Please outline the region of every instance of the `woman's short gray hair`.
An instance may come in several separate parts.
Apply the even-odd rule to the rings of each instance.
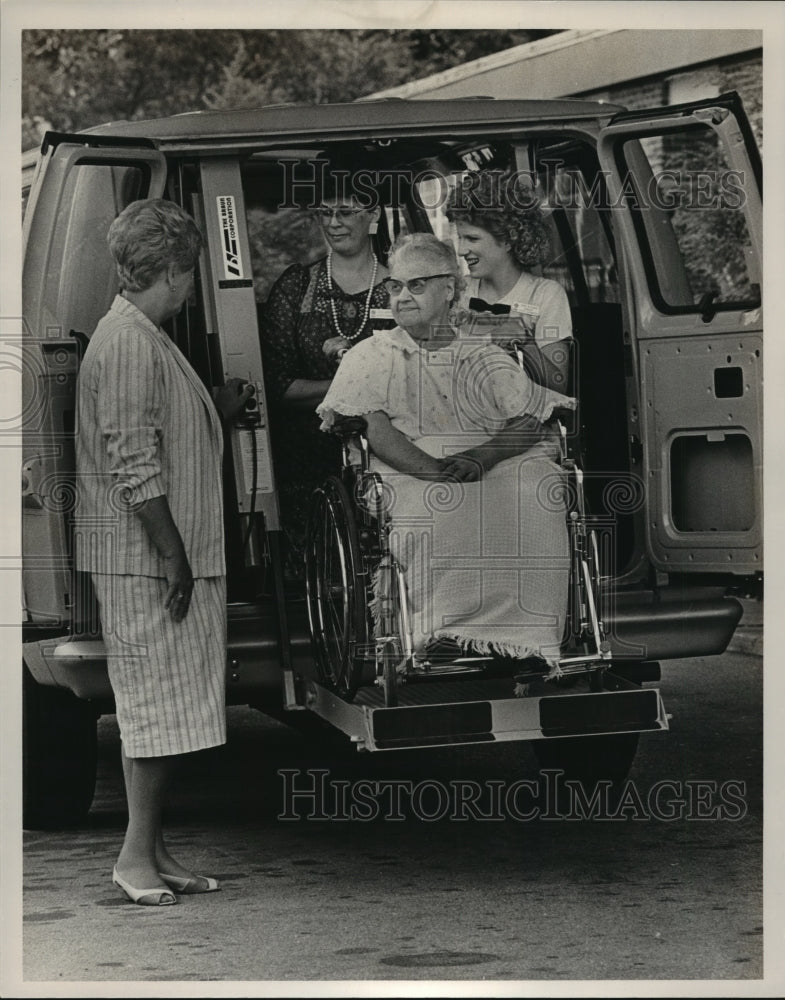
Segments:
[[[459,297],[465,286],[465,280],[461,273],[461,268],[455,250],[453,246],[440,240],[434,235],[430,233],[415,232],[410,234],[402,235],[395,240],[388,254],[388,264],[392,267],[395,258],[401,256],[419,256],[438,268],[439,272],[452,275],[455,280],[455,291],[452,300],[453,304]]]
[[[175,203],[164,199],[133,201],[118,215],[109,228],[107,239],[110,251],[115,261],[122,290],[137,292],[147,290],[168,266],[173,264],[181,272],[191,271],[196,265],[203,242],[201,234],[192,217]]]

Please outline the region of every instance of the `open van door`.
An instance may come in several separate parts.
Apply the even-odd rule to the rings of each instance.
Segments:
[[[26,621],[61,628],[70,627],[76,600],[69,528],[75,500],[74,473],[75,390],[80,355],[96,325],[108,309],[118,288],[115,270],[105,239],[109,226],[122,209],[135,199],[162,196],[166,177],[166,158],[151,147],[87,135],[48,134],[44,140],[39,167],[28,201],[24,231],[22,363],[23,381],[23,580]]]
[[[633,413],[630,430],[635,448],[641,445],[646,479],[646,533],[648,553],[654,567],[661,572],[753,575],[762,572],[762,207],[760,154],[737,95],[733,94],[670,108],[617,114],[600,133],[598,152],[607,180],[623,261],[625,286],[625,333],[629,331],[640,387],[640,414]]]

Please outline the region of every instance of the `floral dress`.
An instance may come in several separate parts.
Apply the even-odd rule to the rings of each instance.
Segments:
[[[331,299],[335,304],[338,323],[343,334],[352,339],[361,326],[367,299],[367,290],[347,295],[334,281],[332,292],[327,278],[326,257],[308,266],[292,265],[278,279],[260,313],[260,328],[267,395],[270,411],[272,445],[282,525],[289,542],[288,569],[297,576],[301,567],[310,497],[316,487],[340,468],[340,444],[336,438],[319,432],[319,419],[314,412],[285,405],[282,398],[295,379],[319,380],[333,379],[337,364],[323,354],[322,346],[326,340],[338,336],[333,319]],[[380,283],[373,288],[369,318],[355,342],[369,337],[373,330],[393,327],[385,286]]]

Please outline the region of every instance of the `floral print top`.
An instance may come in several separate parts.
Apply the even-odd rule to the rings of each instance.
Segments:
[[[368,291],[347,294],[334,282],[330,290],[325,257],[308,266],[292,265],[279,277],[260,313],[260,334],[268,402],[270,410],[272,444],[282,523],[292,542],[297,544],[304,534],[310,493],[328,476],[338,472],[340,465],[340,447],[337,440],[320,432],[317,413],[282,405],[285,392],[295,379],[317,380],[333,379],[337,364],[323,354],[322,346],[327,339],[338,336],[333,320],[331,299],[335,304],[337,318],[342,334],[351,337],[357,334],[362,322]],[[394,327],[385,286],[379,282],[373,289],[369,319],[354,343],[369,337],[373,330]]]

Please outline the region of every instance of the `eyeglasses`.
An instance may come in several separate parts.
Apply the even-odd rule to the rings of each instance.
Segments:
[[[391,296],[395,296],[399,295],[405,286],[410,293],[416,295],[422,294],[425,290],[427,283],[435,278],[448,277],[455,277],[450,273],[442,273],[413,278],[406,281],[402,281],[391,278],[384,279],[383,283]]]
[[[336,208],[320,207],[315,211],[321,223],[329,223],[334,216],[338,221],[347,221],[357,214],[363,211],[363,209],[342,207]]]

